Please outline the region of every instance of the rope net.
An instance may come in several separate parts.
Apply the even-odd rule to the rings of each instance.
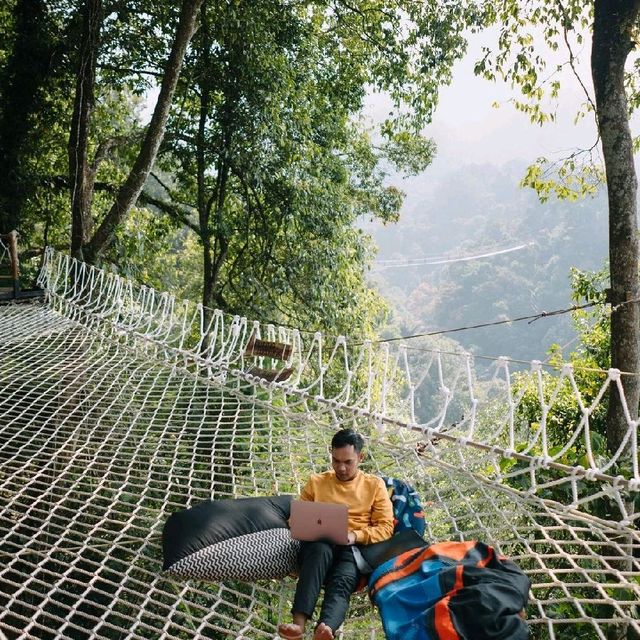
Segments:
[[[551,369],[536,361],[525,366],[502,357],[482,371],[470,355],[384,344],[348,344],[344,338],[331,339],[204,310],[50,251],[40,277],[47,301],[0,306],[0,632],[11,638],[274,638],[278,621],[288,618],[295,582],[291,579],[253,583],[177,581],[162,573],[161,531],[168,514],[209,499],[299,492],[309,474],[327,469],[329,440],[337,427],[354,426],[366,436],[368,456],[365,470],[405,479],[417,488],[425,504],[428,541],[481,539],[517,562],[533,582],[528,620],[533,638],[611,638],[640,633],[640,538],[634,505],[640,486],[636,422],[629,420],[625,445],[611,457],[596,451],[591,422],[603,405],[609,385],[620,385],[619,371],[601,372],[601,382],[588,399],[581,396],[573,368]],[[364,594],[356,594],[339,638],[384,638],[381,625]],[[572,403],[577,418],[560,446],[552,416],[558,402]],[[258,338],[287,345],[285,361],[258,354],[246,347]],[[568,464],[569,452],[578,452],[580,464]],[[632,462],[624,464],[624,447]]]

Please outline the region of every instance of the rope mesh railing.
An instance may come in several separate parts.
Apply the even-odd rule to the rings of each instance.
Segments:
[[[626,477],[611,473],[623,453],[604,458],[589,455],[590,421],[610,384],[617,384],[616,372],[603,372],[600,391],[585,403],[570,367],[547,374],[571,390],[581,417],[564,446],[586,443],[583,468],[565,465],[544,420],[558,395],[538,362],[514,375],[514,362],[499,360],[494,377],[479,377],[470,355],[430,352],[417,358],[409,349],[367,344],[351,348],[343,338],[327,345],[318,333],[305,341],[296,330],[260,325],[188,305],[50,251],[41,278],[48,302],[0,306],[0,540],[0,631],[11,638],[273,638],[278,621],[289,612],[293,581],[287,580],[249,584],[178,583],[161,573],[160,532],[169,513],[207,499],[297,492],[310,472],[326,469],[330,437],[337,426],[356,426],[368,437],[368,471],[403,477],[416,486],[426,503],[428,540],[481,539],[517,561],[533,582],[528,616],[532,638],[609,638],[615,630],[640,632],[637,605],[640,595],[640,539],[632,503],[638,492],[638,468],[632,464]],[[383,638],[382,628],[364,596],[356,596],[342,638]],[[290,344],[286,363],[245,353],[251,336]],[[537,424],[523,424],[519,411],[531,388],[540,390],[541,418]],[[250,373],[257,364],[261,370],[287,366],[294,372],[284,381],[269,381]],[[629,446],[637,459],[637,425],[629,421]]]

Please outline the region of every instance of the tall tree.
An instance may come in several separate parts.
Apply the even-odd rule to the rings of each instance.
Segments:
[[[609,205],[609,253],[611,288],[610,301],[615,310],[611,320],[611,366],[634,375],[622,377],[626,400],[632,421],[637,419],[640,393],[640,314],[637,302],[640,298],[637,204],[637,179],[633,156],[633,141],[629,124],[629,107],[626,93],[625,66],[628,56],[633,49],[639,26],[640,0],[625,0],[618,2],[607,0],[595,0],[591,62],[598,127],[601,136]],[[608,411],[607,441],[611,451],[616,451],[621,445],[628,428],[624,407],[616,387],[612,387]]]
[[[152,167],[162,141],[174,94],[188,45],[195,31],[198,16],[203,0],[183,0],[178,24],[170,53],[165,67],[155,108],[149,125],[134,163],[124,183],[119,189],[112,206],[85,248],[88,260],[94,261],[114,239],[116,228],[136,202]]]
[[[82,248],[90,239],[92,232],[92,206],[96,172],[100,157],[97,153],[94,162],[89,162],[89,153],[91,118],[95,103],[96,70],[100,41],[100,32],[103,19],[103,7],[102,0],[86,0],[82,10],[82,32],[78,55],[74,108],[71,122],[68,146],[69,170],[71,189],[71,254],[75,257],[82,257]]]
[[[491,4],[483,17],[486,25],[499,25],[498,45],[494,51],[488,48],[476,67],[477,72],[491,79],[501,77],[521,89],[524,98],[515,104],[530,115],[532,122],[540,124],[553,117],[542,108],[542,100],[549,95],[557,97],[561,81],[546,71],[546,61],[536,38],[541,39],[553,52],[565,48],[567,55],[567,67],[577,75],[587,94],[587,109],[594,112],[602,151],[609,205],[609,243],[612,315],[611,332],[611,366],[623,372],[622,381],[630,419],[637,419],[640,394],[640,326],[637,300],[640,296],[638,277],[639,259],[636,193],[637,181],[633,158],[633,142],[629,122],[630,109],[639,102],[635,79],[625,68],[638,35],[640,4],[639,0],[593,0],[587,3],[576,0],[546,0],[540,3],[523,3],[515,0]],[[613,453],[621,446],[628,426],[622,402],[613,384],[608,408],[607,439],[609,448]],[[579,77],[573,47],[591,36],[591,73],[595,98],[586,89],[588,82]],[[534,167],[525,181],[547,194],[551,183],[541,178],[540,167]],[[561,178],[578,163],[574,153],[560,170]],[[573,195],[565,187],[555,189],[559,195]],[[597,171],[590,170],[588,175],[593,176]]]
[[[96,174],[96,165],[101,158],[103,147],[99,147],[94,161],[90,167],[88,159],[89,135],[95,78],[95,71],[98,59],[100,31],[103,19],[103,8],[100,0],[86,0],[84,8],[83,34],[78,64],[75,107],[72,121],[69,147],[70,167],[72,174],[72,253],[93,263],[114,239],[115,231],[137,199],[153,164],[163,136],[175,89],[189,42],[196,28],[196,23],[202,0],[183,0],[179,18],[168,59],[164,67],[159,93],[153,114],[135,160],[124,182],[117,191],[112,206],[91,235],[91,206]]]

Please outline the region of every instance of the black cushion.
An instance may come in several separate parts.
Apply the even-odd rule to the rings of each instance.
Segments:
[[[369,545],[359,546],[358,548],[364,560],[368,566],[364,572],[369,573],[388,560],[401,554],[409,550],[428,546],[428,544],[414,529],[406,529],[397,533],[387,540]]]
[[[291,538],[288,526],[291,495],[276,496],[209,501],[172,514],[165,524],[162,535],[164,560],[163,569],[171,574],[179,577],[212,580],[235,579],[249,581],[259,579],[282,577],[295,570],[296,560],[299,543]]]

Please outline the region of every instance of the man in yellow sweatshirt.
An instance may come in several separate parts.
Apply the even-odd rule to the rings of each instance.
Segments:
[[[281,624],[278,629],[280,637],[290,640],[302,639],[307,621],[312,617],[323,583],[326,590],[317,625],[314,632],[313,640],[333,640],[335,633],[344,620],[351,595],[357,584],[359,575],[351,546],[372,544],[390,538],[394,528],[392,505],[382,478],[362,472],[359,466],[364,457],[362,436],[351,429],[344,429],[335,433],[331,443],[331,470],[310,477],[300,496],[302,500],[339,503],[348,505],[349,541],[348,546],[334,545],[323,541],[303,542],[298,556],[299,576],[292,609],[293,623]]]

